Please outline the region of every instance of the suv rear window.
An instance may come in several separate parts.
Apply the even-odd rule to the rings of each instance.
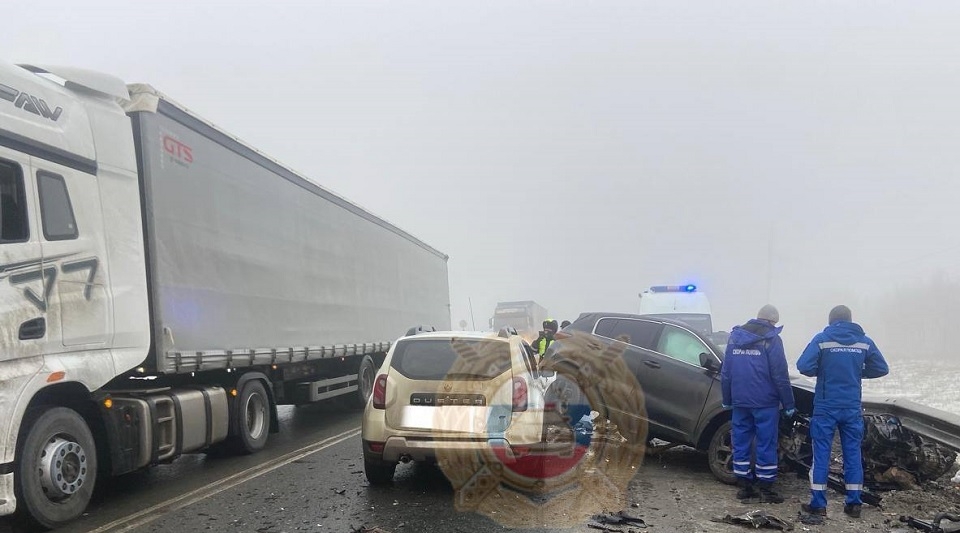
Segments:
[[[417,380],[489,380],[508,370],[511,366],[510,344],[501,341],[449,339],[412,339],[398,342],[392,358],[391,367],[405,377]]]

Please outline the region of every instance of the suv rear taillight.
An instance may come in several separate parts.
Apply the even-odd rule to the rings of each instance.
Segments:
[[[527,410],[528,402],[528,389],[526,381],[521,377],[514,377],[512,383],[513,387],[512,400],[512,409],[514,412],[525,411]]]
[[[386,402],[387,374],[381,374],[376,379],[373,390],[372,397],[372,404],[375,409],[384,409]]]

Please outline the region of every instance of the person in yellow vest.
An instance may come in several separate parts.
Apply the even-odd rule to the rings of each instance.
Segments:
[[[532,346],[541,359],[554,340],[555,335],[559,329],[557,321],[552,319],[546,319],[542,325],[543,329],[539,334],[538,338],[532,343]]]

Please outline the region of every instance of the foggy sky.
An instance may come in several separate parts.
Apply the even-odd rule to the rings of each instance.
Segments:
[[[888,331],[870,331],[871,303],[897,289],[942,274],[953,278],[960,251],[958,215],[960,152],[960,4],[945,2],[563,2],[207,2],[172,0],[160,3],[54,1],[5,5],[0,53],[8,61],[69,65],[110,72],[130,82],[147,82],[247,142],[449,254],[452,323],[470,319],[469,300],[477,326],[484,326],[498,300],[533,299],[560,321],[592,310],[637,311],[637,293],[653,284],[696,283],[711,299],[718,329],[743,322],[768,300],[780,308],[788,350],[796,353],[823,324],[830,306],[846,302],[880,346]]]

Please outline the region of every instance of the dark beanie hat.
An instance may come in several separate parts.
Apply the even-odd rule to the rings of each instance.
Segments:
[[[852,322],[852,314],[850,309],[844,305],[838,305],[831,310],[829,314],[828,323],[831,325],[839,321]]]

